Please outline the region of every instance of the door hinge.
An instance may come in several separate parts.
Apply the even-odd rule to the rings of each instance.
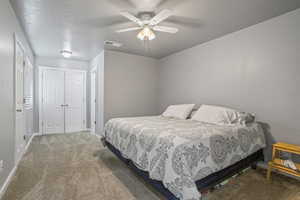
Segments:
[[[96,124],[96,121],[94,121],[94,124]]]

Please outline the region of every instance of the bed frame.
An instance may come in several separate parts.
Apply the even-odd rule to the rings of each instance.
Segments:
[[[264,157],[263,156],[263,152],[264,151],[260,150],[255,153],[238,162],[237,163],[222,170],[212,174],[200,180],[196,181],[197,189],[202,193],[210,189],[212,189],[217,185],[229,178],[239,173],[243,170],[251,166],[254,170],[258,161],[263,161]],[[168,189],[164,187],[163,183],[160,181],[154,180],[149,177],[149,173],[141,170],[136,167],[132,161],[123,157],[119,150],[116,149],[113,145],[108,142],[104,140],[105,145],[122,161],[147,182],[151,185],[164,196],[169,200],[180,200],[172,194]]]

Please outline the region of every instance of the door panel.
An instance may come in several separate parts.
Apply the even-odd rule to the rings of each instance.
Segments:
[[[49,69],[44,71],[43,72],[43,94],[42,99],[43,129],[43,133],[47,134],[52,133],[65,133],[64,126],[64,104],[65,100],[64,96],[65,90],[64,83],[65,75],[63,71]]]
[[[23,105],[24,97],[24,53],[19,43],[16,43],[15,67],[15,101],[16,113],[15,118],[16,116],[15,127],[15,162],[18,162],[24,149],[25,149],[25,143],[24,136],[25,132],[24,125],[25,118],[24,117],[24,103]]]
[[[66,88],[65,95],[65,102],[67,106],[65,108],[65,126],[66,132],[75,132],[83,130],[85,127],[85,122],[86,124],[85,117],[85,73],[80,71],[66,71],[65,74],[65,90]]]

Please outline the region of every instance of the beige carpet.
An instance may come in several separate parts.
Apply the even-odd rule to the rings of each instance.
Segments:
[[[132,172],[108,150],[103,147],[98,139],[90,134],[86,133],[42,136],[35,137],[27,152],[23,158],[12,181],[7,190],[2,200],[132,200],[136,199],[141,200],[154,200],[163,199],[159,194]],[[215,200],[219,199],[226,200],[232,199],[243,200],[300,200],[300,182],[280,175],[274,175],[273,182],[269,184],[265,179],[265,171],[261,170],[249,170],[244,174],[234,179],[227,185],[206,195],[205,199]]]
[[[268,182],[266,179],[266,170],[260,169],[255,170],[249,169],[247,172],[237,177],[230,180],[229,183],[219,189],[215,190],[208,195],[205,199],[214,200],[276,200],[300,200],[300,181],[281,175],[273,173],[272,178],[272,182]]]

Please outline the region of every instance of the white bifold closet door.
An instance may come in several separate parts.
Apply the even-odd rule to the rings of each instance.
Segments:
[[[85,129],[85,104],[85,72],[81,71],[73,71],[69,70],[67,71],[52,69],[43,69],[42,72],[42,106],[41,115],[42,119],[41,123],[43,134],[61,133],[81,131]]]
[[[64,116],[64,111],[65,97],[64,99],[65,91],[64,81],[65,77],[65,72],[57,70],[43,70],[43,84],[42,113],[43,119],[42,117],[43,134],[52,133],[65,133]]]
[[[85,125],[85,109],[83,109],[85,104],[85,86],[84,81],[85,83],[85,77],[83,73],[82,72],[74,71],[69,71],[71,72],[66,72],[65,77],[65,104],[65,131],[68,132],[75,132],[83,129]]]

